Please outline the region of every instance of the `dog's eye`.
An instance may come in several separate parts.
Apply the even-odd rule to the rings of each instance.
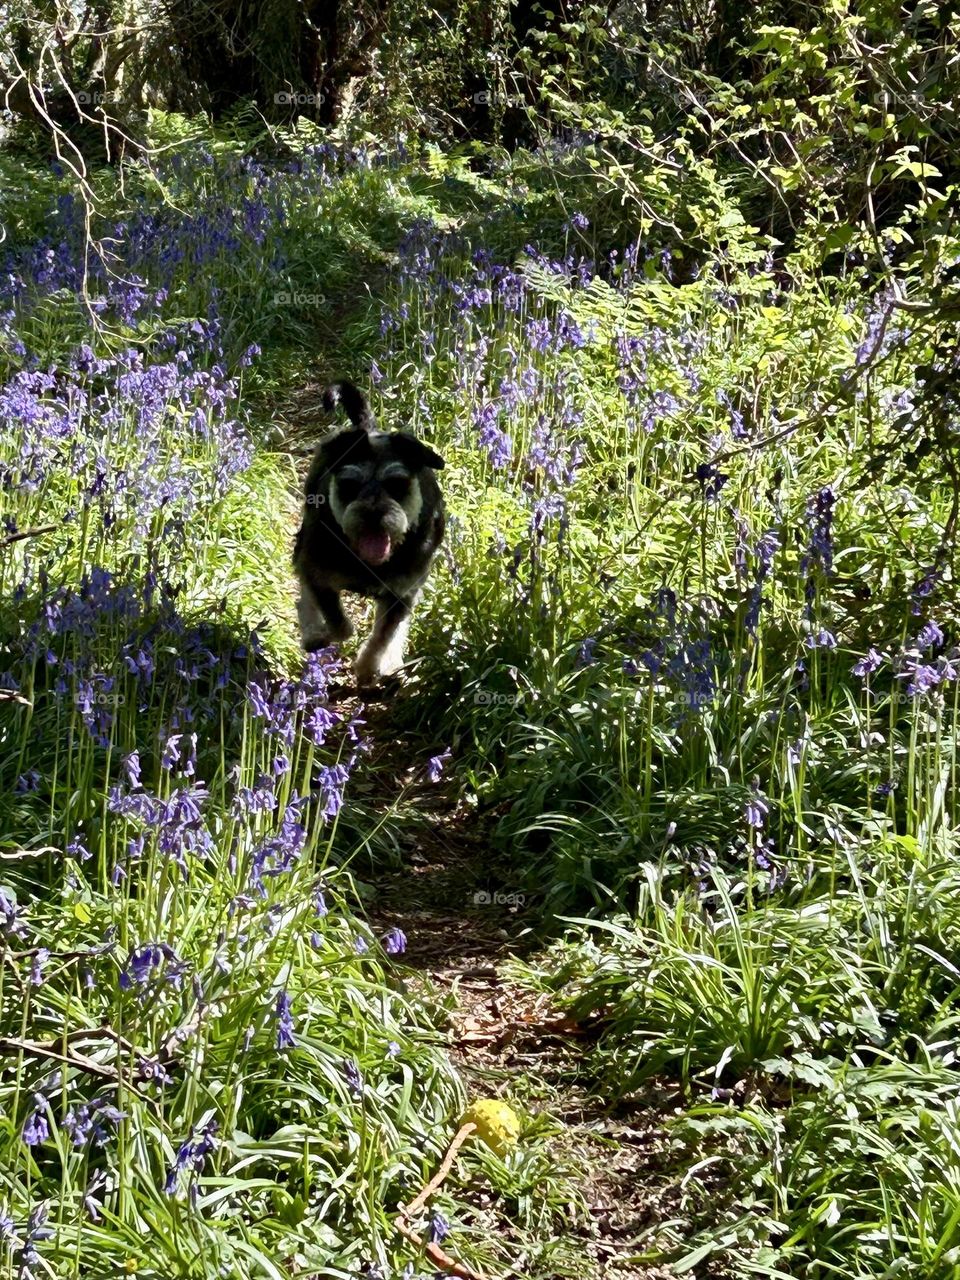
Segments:
[[[361,485],[358,480],[350,479],[337,479],[337,492],[340,499],[343,504],[348,504],[355,500],[360,491]]]
[[[403,476],[394,476],[387,478],[384,482],[383,487],[389,496],[396,501],[401,501],[408,495],[410,487],[410,482],[409,477]]]

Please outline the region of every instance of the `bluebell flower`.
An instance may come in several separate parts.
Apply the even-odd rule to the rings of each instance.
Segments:
[[[407,942],[407,938],[403,931],[398,928],[391,928],[383,938],[385,952],[389,955],[394,955],[401,954],[406,950]]]
[[[362,1095],[363,1090],[363,1078],[357,1063],[352,1059],[344,1059],[342,1065],[343,1075],[350,1091],[356,1096]]]
[[[720,471],[717,466],[709,462],[703,462],[697,466],[695,473],[705,499],[710,500],[717,498],[720,492],[729,479],[729,474]]]
[[[834,491],[830,486],[825,486],[807,500],[806,509],[806,520],[811,535],[807,551],[801,561],[801,573],[805,574],[818,567],[828,575],[832,570],[834,551],[832,536],[833,515],[836,498]]]
[[[293,1032],[295,1026],[291,1008],[291,1002],[286,991],[282,991],[278,996],[276,1004],[277,1031],[276,1036],[276,1047],[278,1051],[297,1046]]]
[[[80,861],[88,861],[92,856],[91,852],[82,839],[78,837],[67,844],[66,849],[66,853],[70,856]]]
[[[115,1126],[126,1116],[115,1107],[96,1099],[92,1103],[71,1107],[64,1117],[62,1127],[71,1139],[75,1148],[82,1148],[92,1138],[95,1146],[104,1146],[109,1134],[104,1123],[109,1123]]]
[[[596,662],[595,651],[597,643],[597,636],[591,636],[586,638],[580,643],[574,666],[578,669],[582,669]]]
[[[835,635],[825,628],[821,628],[817,632],[808,634],[805,639],[805,645],[810,649],[824,648],[829,650],[837,648],[837,640]]]
[[[180,759],[180,743],[182,735],[177,732],[166,737],[163,747],[161,757],[161,767],[166,770],[170,770]]]
[[[915,647],[921,650],[941,646],[944,642],[944,635],[937,623],[931,620],[924,625],[918,634],[914,642]]]
[[[181,1176],[185,1171],[201,1172],[208,1155],[216,1148],[218,1123],[211,1119],[200,1129],[199,1134],[195,1131],[179,1148],[173,1164],[168,1171],[164,1186],[164,1193],[170,1196],[175,1195],[178,1189]]]
[[[443,767],[446,761],[450,759],[452,752],[449,747],[440,754],[429,759],[426,770],[427,778],[430,783],[435,783],[439,781],[443,771]]]
[[[186,966],[169,945],[164,943],[152,943],[132,950],[120,975],[119,982],[121,989],[128,990],[138,986],[143,987],[155,976],[161,977],[175,988],[180,989]]]
[[[31,969],[30,980],[30,984],[35,987],[39,987],[43,984],[44,978],[43,969],[50,955],[49,949],[45,948],[40,948],[34,953]]]
[[[22,1245],[16,1256],[18,1267],[18,1280],[32,1280],[34,1269],[42,1261],[35,1245],[54,1236],[53,1229],[45,1225],[48,1217],[48,1207],[45,1203],[35,1207],[28,1217]]]
[[[745,805],[744,816],[748,825],[757,830],[762,829],[765,825],[766,818],[769,812],[769,807],[759,790],[755,787],[752,795]]]
[[[450,1224],[441,1212],[435,1210],[431,1215],[428,1226],[428,1240],[435,1243],[442,1243],[450,1234]]]
[[[45,1099],[38,1093],[35,1097],[35,1108],[27,1118],[22,1131],[22,1140],[29,1147],[39,1146],[50,1137],[50,1128],[46,1112]]]
[[[866,654],[855,663],[851,670],[853,675],[863,678],[871,674],[878,669],[883,660],[882,656],[875,648],[871,647]]]

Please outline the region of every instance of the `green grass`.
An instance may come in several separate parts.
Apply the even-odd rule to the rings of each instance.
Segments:
[[[353,879],[396,857],[406,812],[350,787],[366,770],[362,725],[345,719],[327,686],[337,669],[300,671],[288,557],[297,511],[295,463],[277,447],[272,406],[335,373],[369,383],[382,420],[420,431],[444,454],[450,535],[415,625],[416,694],[397,698],[391,720],[418,761],[450,747],[457,784],[493,814],[496,858],[555,945],[517,974],[598,1033],[577,1073],[607,1106],[637,1107],[647,1081],[675,1082],[685,1107],[669,1128],[679,1216],[650,1229],[643,1256],[690,1275],[708,1264],[730,1275],[954,1276],[960,1266],[953,1078],[958,1010],[956,605],[941,542],[952,504],[931,457],[907,469],[884,451],[930,349],[923,330],[899,333],[866,372],[861,349],[873,305],[855,280],[811,277],[797,262],[786,290],[745,228],[715,248],[697,281],[674,285],[656,257],[624,267],[629,213],[592,203],[589,229],[566,225],[584,177],[522,155],[480,178],[462,153],[380,165],[305,154],[302,168],[249,164],[236,137],[184,144],[181,167],[133,171],[123,192],[97,178],[117,220],[149,213],[183,245],[203,218],[221,228],[202,263],[146,259],[144,288],[167,293],[130,317],[108,304],[96,329],[72,289],[18,296],[2,350],[7,381],[25,370],[10,333],[58,375],[6,404],[0,452],[15,527],[55,526],[7,548],[1,569],[0,668],[11,696],[0,702],[3,929],[0,1201],[14,1221],[2,1234],[8,1267],[21,1267],[30,1212],[48,1205],[50,1234],[35,1242],[52,1275],[136,1272],[157,1277],[398,1274],[415,1259],[390,1225],[396,1204],[426,1179],[454,1129],[464,1090],[443,1055],[437,1009],[404,993],[382,943],[362,921]],[[486,1265],[508,1265],[518,1237],[526,1275],[575,1272],[564,1218],[574,1172],[553,1158],[543,1117],[507,1162],[475,1153],[438,1202],[456,1225],[450,1250]],[[68,366],[81,340],[127,365],[130,346],[167,379],[157,408],[114,367]],[[930,693],[910,693],[911,644],[931,619],[945,634],[920,648],[943,678]],[[30,473],[22,453],[36,414],[70,425]],[[40,234],[57,190],[50,180],[16,223],[21,244]],[[103,1138],[71,1142],[68,1113],[108,1103]],[[930,596],[916,593],[934,562],[947,570]],[[202,778],[197,814],[170,816]],[[851,668],[873,647],[883,659],[867,677]],[[240,400],[217,398],[234,377]],[[158,138],[184,126],[157,119]]]

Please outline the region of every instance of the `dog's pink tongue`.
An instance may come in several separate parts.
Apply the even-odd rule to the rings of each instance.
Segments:
[[[389,535],[384,532],[363,534],[358,541],[357,547],[360,558],[371,565],[379,565],[383,563],[389,558],[391,550],[391,541]]]

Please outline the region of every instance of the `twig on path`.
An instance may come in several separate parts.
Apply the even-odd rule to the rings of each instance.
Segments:
[[[446,1254],[436,1242],[424,1242],[421,1236],[410,1226],[409,1219],[422,1208],[431,1195],[439,1188],[451,1169],[459,1149],[470,1135],[476,1131],[477,1126],[470,1122],[461,1127],[451,1141],[436,1173],[409,1204],[398,1206],[399,1214],[395,1221],[396,1228],[405,1238],[424,1251],[433,1264],[452,1275],[465,1280],[484,1280],[482,1274]]]
[[[449,1173],[458,1150],[477,1127],[473,1122],[468,1122],[461,1127],[452,1140],[436,1173],[409,1204],[398,1206],[400,1213],[406,1217],[410,1217],[419,1210],[439,1187]]]
[[[415,1246],[421,1249],[435,1266],[462,1280],[484,1280],[482,1274],[446,1254],[435,1242],[423,1242],[422,1237],[408,1225],[404,1217],[400,1214],[395,1223],[398,1231]]]

